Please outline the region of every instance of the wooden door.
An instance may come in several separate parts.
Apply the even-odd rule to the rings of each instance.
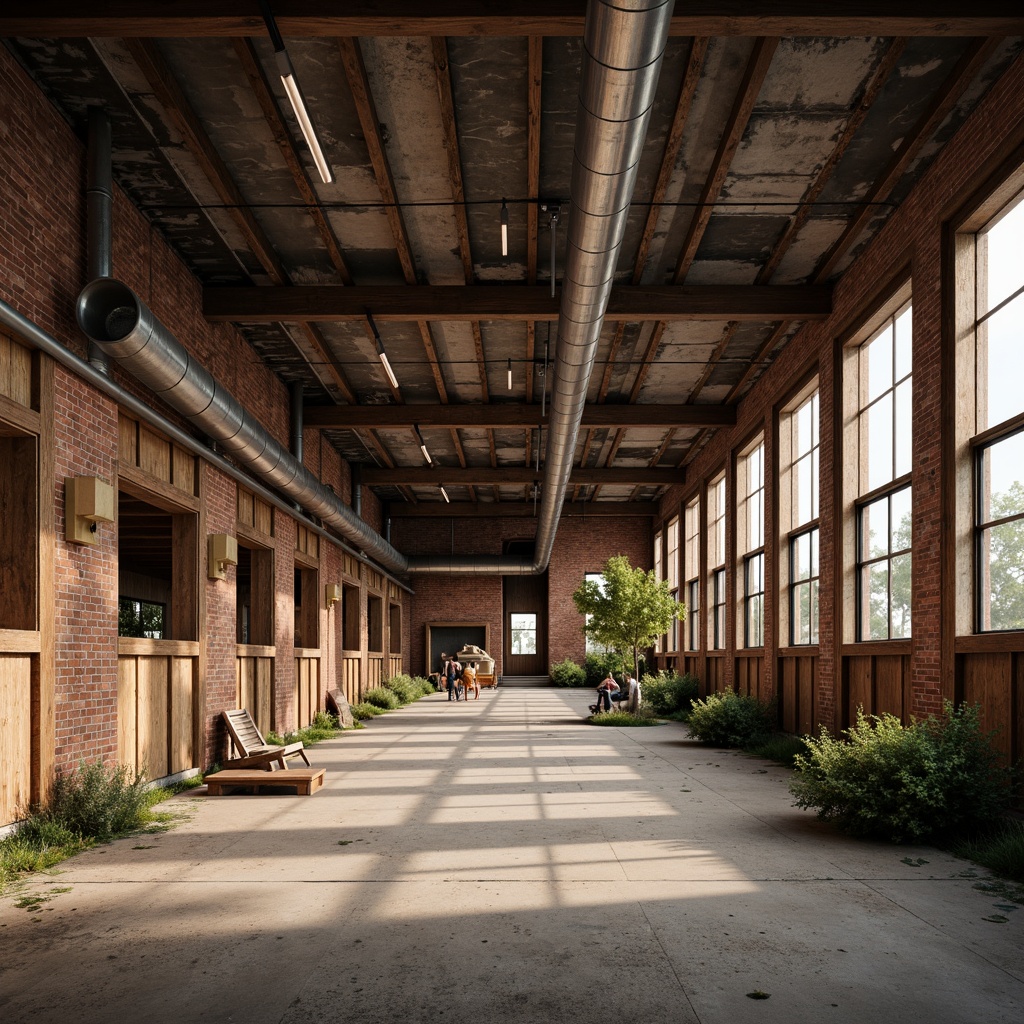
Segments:
[[[547,675],[549,670],[547,659],[547,598],[548,582],[546,573],[538,576],[509,576],[504,578],[504,651],[503,674],[511,676],[526,676]]]

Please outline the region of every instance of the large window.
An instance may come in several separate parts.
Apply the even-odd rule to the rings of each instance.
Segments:
[[[697,651],[700,647],[700,563],[700,500],[698,495],[684,509],[684,532],[683,575],[685,582],[685,595],[687,607],[685,647],[689,651]]]
[[[666,528],[665,539],[665,566],[664,579],[668,582],[670,591],[674,600],[678,601],[679,597],[679,517],[674,517],[669,522]],[[676,652],[679,648],[679,621],[674,618],[672,622],[671,630],[667,638],[667,651]]]
[[[609,649],[604,645],[598,642],[594,639],[589,634],[585,634],[585,652],[588,654],[605,654],[609,653]],[[585,581],[595,583],[603,594],[605,585],[603,574],[599,573],[585,573]],[[589,614],[585,616],[586,623],[589,624],[591,617]]]
[[[663,538],[660,528],[654,535],[653,554],[653,570],[656,576],[659,580],[664,579],[663,570]],[[664,636],[658,636],[655,640],[654,648],[656,653],[661,653],[664,649]]]
[[[801,392],[780,417],[780,519],[787,577],[782,592],[782,602],[788,613],[783,616],[784,643],[791,645],[813,645],[819,642],[819,461],[820,427],[818,386],[816,379]]]
[[[708,560],[708,610],[709,648],[715,650],[725,649],[725,560],[726,556],[725,533],[725,479],[724,474],[708,486],[707,500],[708,504],[707,540]]]
[[[976,359],[975,378],[976,433],[971,442],[974,455],[974,582],[976,630],[983,632],[1024,629],[1024,392],[1020,382],[1021,355],[1024,344],[1024,251],[1020,242],[1024,231],[1024,196],[1019,195],[977,234],[977,284],[975,328]]]
[[[740,609],[743,645],[748,648],[764,646],[764,581],[765,577],[764,528],[764,440],[758,439],[739,459],[737,470],[737,528],[738,544],[741,549],[739,564],[741,586]]]
[[[911,542],[912,496],[910,479],[912,442],[911,390],[912,350],[912,311],[909,302],[899,308],[856,350],[855,373],[857,392],[855,421],[857,433],[856,456],[857,487],[855,505],[855,581],[856,597],[855,638],[860,641],[908,638],[911,634]]]
[[[512,655],[532,655],[537,653],[537,615],[532,613],[512,613],[511,619]]]

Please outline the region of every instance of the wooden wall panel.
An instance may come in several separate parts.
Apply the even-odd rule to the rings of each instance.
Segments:
[[[264,735],[272,728],[274,700],[273,691],[274,669],[274,659],[270,657],[257,657],[255,661],[255,693],[253,714],[259,729]]]
[[[350,704],[358,703],[361,699],[362,691],[360,684],[361,668],[361,657],[342,655],[342,683],[343,691]]]
[[[8,824],[23,816],[27,812],[31,797],[32,699],[33,656],[0,654],[0,825]]]
[[[1020,722],[1021,688],[1021,663],[1024,659],[1019,653],[1007,652],[966,654],[959,657],[962,682],[962,700],[967,703],[980,703],[982,707],[981,722],[986,731],[996,730],[995,743],[1009,761],[1020,757],[1022,735]]]
[[[197,760],[193,755],[192,741],[193,729],[193,679],[194,663],[192,658],[182,657],[170,657],[170,704],[169,773],[176,773],[195,766]]]
[[[725,662],[724,657],[709,657],[706,662],[707,666],[706,693],[709,694],[720,692],[725,689]]]
[[[255,705],[255,659],[244,656],[236,656],[236,708],[247,709],[254,714],[253,709]]]
[[[159,779],[168,773],[168,737],[169,721],[168,692],[169,682],[168,659],[162,656],[138,657],[138,694],[137,733],[138,769],[144,772],[149,779]]]
[[[858,708],[862,707],[866,714],[874,713],[872,679],[872,658],[868,655],[844,658],[845,666],[847,698],[845,712],[844,728],[853,724],[856,720]]]
[[[383,667],[383,657],[370,655],[367,660],[367,673],[366,688],[371,689],[381,685],[384,676]]]
[[[739,693],[752,696],[758,699],[763,699],[761,692],[761,679],[762,675],[761,668],[763,661],[763,656],[741,656],[736,657],[736,688]]]
[[[402,674],[402,659],[401,655],[391,655],[388,659],[388,677],[390,678]]]
[[[37,585],[39,540],[37,466],[37,440],[33,437],[0,436],[0,465],[5,468],[0,474],[0,628],[34,631],[38,628],[37,615],[38,590]]]
[[[118,456],[119,460],[133,466],[138,465],[138,422],[120,413],[118,420]]]
[[[298,729],[309,725],[317,712],[323,708],[323,697],[320,686],[320,658],[295,658],[295,703]]]
[[[874,699],[871,706],[873,714],[880,715],[887,713],[895,716],[903,720],[905,716],[905,709],[910,703],[904,700],[904,683],[908,668],[903,657],[899,655],[874,657]]]
[[[140,424],[139,437],[138,464],[139,468],[160,480],[168,483],[172,481],[171,466],[171,445],[169,441],[147,429],[145,425]]]
[[[137,661],[135,657],[127,656],[118,658],[118,695],[117,708],[118,762],[137,769],[138,764],[137,741]]]
[[[191,495],[196,495],[196,456],[173,444],[172,449],[172,463],[173,485]]]
[[[16,342],[6,334],[0,332],[0,394],[4,395],[17,404],[28,408],[32,408],[33,379],[31,350]]]
[[[273,534],[273,509],[270,504],[257,497],[254,500],[254,528],[268,536]]]

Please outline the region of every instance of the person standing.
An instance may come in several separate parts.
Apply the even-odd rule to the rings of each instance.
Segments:
[[[639,681],[630,673],[628,679],[628,685],[626,710],[633,715],[639,713],[641,702],[641,687]]]
[[[459,664],[454,658],[450,657],[445,661],[444,672],[445,676],[449,702],[459,700],[458,684],[458,680],[460,668]]]

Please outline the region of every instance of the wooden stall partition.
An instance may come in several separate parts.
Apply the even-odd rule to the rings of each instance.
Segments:
[[[273,728],[275,647],[239,644],[236,647],[236,707],[248,709],[257,726],[264,734]]]
[[[380,686],[385,677],[384,668],[385,661],[383,655],[371,653],[367,657],[367,673],[366,688],[369,689]]]
[[[39,656],[27,653],[17,654],[4,652],[0,645],[0,736],[3,742],[0,758],[0,824],[10,824],[27,813],[31,798],[32,702],[34,663]]]
[[[342,684],[343,691],[350,704],[360,703],[363,691],[361,684],[361,657],[360,652],[344,651],[341,658]]]

